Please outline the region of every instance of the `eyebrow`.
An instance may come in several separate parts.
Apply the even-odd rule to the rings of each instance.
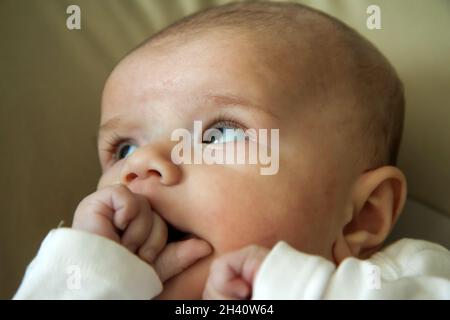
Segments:
[[[224,106],[237,105],[250,108],[263,113],[267,114],[272,117],[279,119],[279,117],[273,113],[259,106],[252,103],[246,99],[232,95],[207,95],[202,98],[206,98],[206,100],[211,100],[220,106]]]
[[[131,128],[136,126],[119,116],[115,116],[104,123],[100,125],[99,129],[96,136],[97,141],[99,142],[102,137],[108,132],[117,130],[118,128],[126,126]]]
[[[209,94],[209,95],[202,96],[200,100],[208,100],[213,101],[216,105],[221,106],[230,106],[235,105],[244,107],[249,108],[268,115],[277,119],[279,119],[279,117],[273,113],[249,102],[248,100],[236,96],[230,95],[225,95]],[[104,123],[100,125],[99,132],[98,130],[97,140],[107,132],[116,130],[118,128],[123,126],[127,123],[119,116],[115,116]]]
[[[109,131],[114,130],[121,126],[123,122],[122,118],[120,116],[116,116],[110,119],[100,126],[99,131],[99,136],[103,133]]]

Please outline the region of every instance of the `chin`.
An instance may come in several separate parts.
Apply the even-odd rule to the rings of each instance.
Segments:
[[[187,269],[163,283],[163,292],[154,299],[159,300],[198,300],[202,299],[203,290],[209,273],[209,268],[213,257],[208,257],[197,262]]]

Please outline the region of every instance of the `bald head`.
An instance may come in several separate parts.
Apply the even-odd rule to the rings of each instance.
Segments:
[[[333,17],[303,5],[290,3],[252,2],[250,3],[234,3],[205,10],[184,18],[153,35],[134,50],[162,46],[177,46],[195,39],[201,34],[217,31],[232,33],[237,36],[248,35],[264,50],[278,50],[283,57],[292,61],[303,60],[303,65],[308,64],[314,65],[314,71],[310,78],[315,84],[315,93],[326,108],[331,105],[348,118],[341,120],[342,127],[340,131],[357,151],[358,160],[363,161],[367,167],[375,167],[388,164],[395,165],[402,134],[404,111],[403,87],[395,71],[386,59],[373,45],[354,30]],[[345,97],[346,104],[333,105],[337,96]],[[296,73],[296,67],[284,72]],[[294,73],[293,79],[292,88],[296,86]]]

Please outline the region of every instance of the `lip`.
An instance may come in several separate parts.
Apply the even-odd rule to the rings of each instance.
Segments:
[[[151,203],[149,199],[149,203],[154,213],[160,217],[166,223],[168,234],[167,239],[167,243],[169,243],[184,240],[188,238],[191,234],[187,232],[181,230],[177,227],[176,227],[162,214],[161,213],[160,208],[157,208],[154,203]]]
[[[149,200],[149,202],[152,207],[152,209],[155,213],[156,214],[163,219],[167,226],[168,234],[167,239],[167,243],[176,242],[186,240],[193,238],[200,238],[195,235],[195,234],[188,232],[185,231],[179,228],[170,222],[165,216],[160,213],[159,208],[157,208],[154,204],[152,205]]]

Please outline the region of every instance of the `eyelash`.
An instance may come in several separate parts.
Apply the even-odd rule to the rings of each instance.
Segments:
[[[101,149],[108,154],[108,161],[116,162],[116,154],[120,145],[126,142],[132,141],[128,138],[126,138],[121,136],[116,133],[114,133],[109,137],[104,140],[107,144],[107,148]],[[222,114],[212,120],[205,130],[213,127],[219,125],[227,127],[234,127],[245,130],[245,126],[244,126],[237,120],[231,116]]]
[[[212,128],[218,124],[229,127],[236,127],[236,128],[245,130],[245,126],[240,123],[237,119],[229,115],[227,115],[221,114],[213,119],[213,120],[208,123],[210,123],[206,128],[205,130]]]
[[[106,152],[107,152],[109,158],[112,158],[112,161],[115,161],[117,149],[122,143],[130,141],[131,140],[121,136],[120,137],[117,133],[113,133],[110,137],[106,138],[105,141],[107,143],[107,147],[105,149],[101,149]]]

